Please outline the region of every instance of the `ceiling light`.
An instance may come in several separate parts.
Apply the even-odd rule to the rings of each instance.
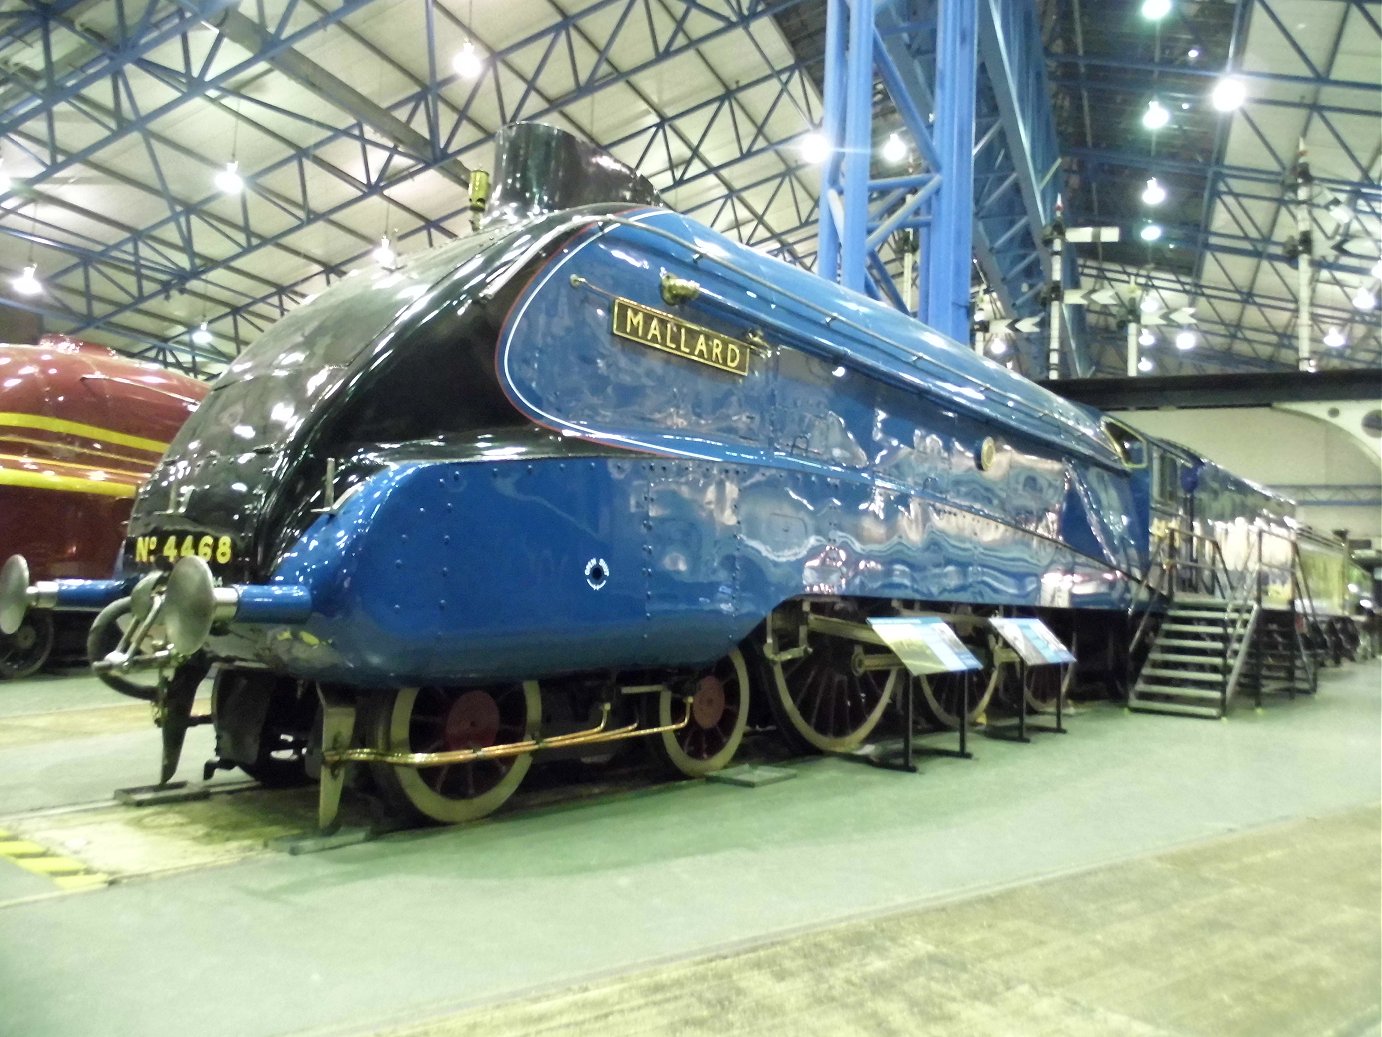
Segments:
[[[1176,335],[1175,340],[1176,347],[1181,350],[1188,350],[1194,348],[1197,340],[1194,332],[1187,329],[1181,331]]]
[[[1144,203],[1154,206],[1159,204],[1166,199],[1166,191],[1154,177],[1147,180],[1145,189],[1141,196]]]
[[[1246,98],[1246,88],[1241,80],[1230,77],[1221,78],[1214,88],[1211,97],[1211,102],[1216,109],[1223,112],[1233,111],[1242,105]]]
[[[1142,117],[1143,124],[1146,128],[1155,130],[1164,127],[1170,121],[1170,113],[1156,99],[1152,99]]]
[[[471,80],[477,79],[484,70],[484,62],[473,41],[467,39],[464,45],[453,57],[452,65],[456,74],[464,79]]]
[[[197,328],[192,331],[190,337],[192,342],[197,345],[208,345],[213,341],[213,335],[209,332],[207,322],[203,321]]]
[[[1191,106],[1189,102],[1182,102],[1180,106],[1182,111],[1186,111],[1190,110]]]
[[[1143,17],[1153,21],[1157,21],[1165,17],[1170,11],[1172,7],[1171,0],[1143,0],[1141,11]]]
[[[1140,229],[1140,237],[1145,241],[1150,242],[1154,242],[1162,238],[1163,230],[1158,224],[1149,224]]]
[[[38,279],[36,275],[36,265],[30,264],[24,268],[22,273],[10,281],[15,292],[22,295],[36,295],[43,291],[42,283]]]
[[[1138,361],[1137,366],[1138,370],[1145,373],[1153,370],[1155,365],[1151,359],[1144,357]]]
[[[907,156],[907,146],[896,132],[890,134],[883,146],[882,155],[885,161],[895,165],[900,164]]]
[[[1159,303],[1156,298],[1150,295],[1145,295],[1138,306],[1143,314],[1150,314],[1156,312],[1160,307]]]
[[[996,334],[991,337],[988,348],[990,353],[995,356],[1002,356],[1007,352],[1008,348],[1006,337],[1000,334]]]
[[[1200,57],[1201,53],[1200,49],[1197,47],[1193,47],[1187,52],[1187,57],[1192,61],[1196,60]]]
[[[1332,348],[1340,348],[1346,345],[1347,339],[1341,328],[1333,327],[1328,330],[1323,337],[1323,342],[1325,346]]]
[[[391,269],[396,266],[398,257],[391,245],[390,238],[386,235],[381,237],[379,244],[371,253],[373,260],[381,267],[385,269]]]
[[[831,149],[823,134],[814,130],[804,134],[799,143],[799,149],[804,161],[814,165],[822,164],[830,157]]]
[[[238,163],[230,160],[225,167],[214,176],[214,185],[225,194],[237,194],[243,189],[243,180],[238,171]]]
[[[1360,287],[1351,300],[1354,307],[1362,311],[1370,311],[1376,307],[1377,302],[1376,295],[1365,285]]]
[[[1144,330],[1140,333],[1138,341],[1142,347],[1150,347],[1156,344],[1156,337],[1154,333],[1149,330]]]

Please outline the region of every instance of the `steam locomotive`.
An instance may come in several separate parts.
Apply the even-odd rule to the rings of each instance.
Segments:
[[[176,767],[196,685],[214,668],[212,713],[220,765],[237,766],[268,783],[318,778],[323,825],[334,819],[346,772],[366,768],[384,799],[399,810],[448,823],[486,815],[514,793],[536,753],[593,753],[638,736],[676,773],[702,776],[727,765],[763,704],[794,746],[832,751],[860,745],[914,678],[869,633],[868,619],[924,611],[1047,610],[1117,650],[1154,549],[1152,531],[1284,522],[1286,503],[1187,454],[1059,398],[901,314],[760,254],[664,208],[640,176],[556,129],[524,123],[501,134],[494,201],[478,231],[390,270],[360,270],[280,321],[225,371],[137,496],[119,569],[113,579],[30,583],[18,558],[0,574],[0,624],[12,624],[27,606],[123,610],[131,619],[107,671],[158,670],[164,781]],[[955,718],[961,702],[929,682],[920,690],[934,715]]]
[[[140,364],[97,345],[49,335],[36,345],[0,344],[0,543],[25,556],[35,576],[42,580],[107,577],[119,556],[131,501],[178,429],[209,389],[206,384],[152,364]],[[57,647],[74,642],[84,650],[85,625],[80,614],[33,611],[12,632],[0,634],[0,680],[25,676],[41,668]]]

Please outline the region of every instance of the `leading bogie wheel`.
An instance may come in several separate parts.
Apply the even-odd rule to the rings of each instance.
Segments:
[[[370,745],[415,753],[474,749],[526,741],[536,736],[541,714],[539,687],[535,680],[478,687],[409,687],[382,696],[370,709]],[[456,823],[478,819],[494,811],[516,791],[532,762],[531,753],[424,767],[406,767],[380,763],[370,765],[372,774],[386,803],[399,813],[443,823]]]
[[[722,769],[732,760],[742,741],[747,726],[753,675],[743,652],[736,648],[700,674],[678,693],[663,691],[657,695],[655,720],[658,726],[675,726],[691,710],[685,726],[662,732],[651,739],[652,751],[665,769],[691,777],[701,777]],[[689,696],[689,708],[684,699]]]

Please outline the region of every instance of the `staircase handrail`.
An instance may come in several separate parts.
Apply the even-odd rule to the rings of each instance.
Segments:
[[[1260,569],[1262,558],[1261,541],[1264,534],[1289,543],[1291,562],[1291,594],[1292,632],[1297,648],[1297,655],[1305,666],[1310,687],[1313,691],[1316,685],[1318,668],[1313,657],[1294,620],[1298,611],[1310,623],[1319,624],[1319,618],[1302,560],[1296,536],[1276,531],[1267,525],[1259,524],[1257,560]]]
[[[1228,704],[1236,688],[1260,607],[1257,599],[1260,595],[1261,562],[1259,550],[1257,557],[1251,559],[1251,568],[1244,574],[1242,582],[1226,603],[1224,619],[1224,639],[1222,661],[1221,714],[1227,715]]]
[[[1301,613],[1307,617],[1307,631],[1312,622],[1316,627],[1320,626],[1318,613],[1315,607],[1314,600],[1302,562],[1298,544],[1293,540],[1291,544],[1293,581],[1300,581],[1293,588],[1292,606],[1294,610],[1299,602]],[[1302,639],[1300,631],[1296,629],[1295,636],[1305,662],[1312,692],[1316,685],[1318,667],[1312,653],[1308,648],[1308,641]]]
[[[1170,529],[1167,538],[1171,548],[1170,568],[1176,576],[1180,570],[1191,570],[1191,591],[1207,593],[1217,597],[1228,598],[1238,589],[1235,585],[1220,544],[1212,537],[1190,530]],[[1179,548],[1181,540],[1189,541],[1192,557],[1181,559]],[[1173,580],[1173,585],[1179,581]]]
[[[1155,546],[1150,554],[1147,568],[1134,589],[1128,612],[1129,619],[1142,601],[1142,617],[1130,644],[1129,656],[1133,655],[1149,627],[1152,614],[1152,605],[1158,596],[1165,598],[1171,597],[1165,584],[1174,567],[1166,560],[1168,538],[1163,535],[1155,538]]]

